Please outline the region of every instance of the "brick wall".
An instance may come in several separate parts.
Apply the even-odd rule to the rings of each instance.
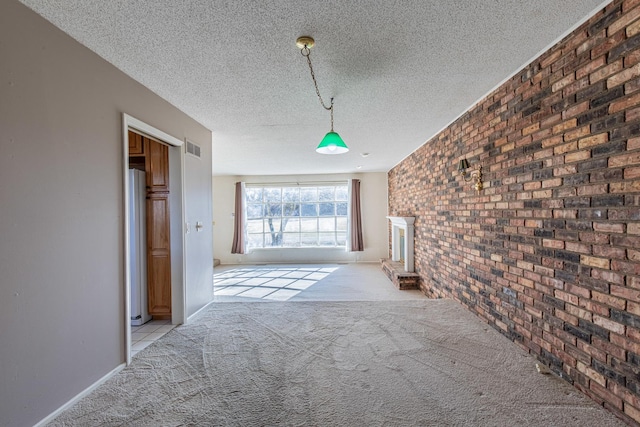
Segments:
[[[627,420],[640,421],[640,0],[615,1],[513,77],[389,172],[389,215],[416,217],[416,272],[420,274],[421,287],[428,296],[453,298],[549,366],[552,370],[600,403]],[[457,160],[467,157],[473,171],[482,164],[485,189],[476,195],[471,183],[464,183],[457,171]]]

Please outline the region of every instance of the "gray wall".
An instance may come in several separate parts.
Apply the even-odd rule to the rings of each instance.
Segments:
[[[210,300],[212,247],[211,238],[211,133],[206,129],[14,0],[3,0],[0,4],[0,426],[33,425],[125,361],[123,207],[122,112],[127,113],[180,139],[187,138],[203,147],[203,158],[185,158],[185,211],[187,221],[203,221],[205,231],[186,235],[187,314],[193,313]]]
[[[213,212],[215,224],[213,228],[214,236],[214,257],[220,259],[222,264],[280,263],[329,262],[378,262],[382,258],[388,258],[389,236],[387,214],[387,173],[374,173],[307,175],[245,176],[235,176],[221,175],[213,177],[213,189],[215,204]],[[309,248],[255,249],[251,253],[240,255],[231,253],[233,237],[233,217],[235,198],[234,184],[238,181],[255,184],[293,182],[303,183],[310,182],[345,181],[352,178],[361,180],[361,194],[364,252],[348,252],[343,248]]]

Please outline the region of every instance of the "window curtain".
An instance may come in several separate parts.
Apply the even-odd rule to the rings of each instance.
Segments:
[[[245,254],[245,182],[235,182],[235,202],[234,225],[234,234],[231,252],[233,254]]]
[[[348,238],[350,247],[350,251],[364,251],[364,246],[362,234],[361,206],[360,195],[360,180],[355,179],[351,179],[349,191],[350,195],[349,206],[349,234]]]

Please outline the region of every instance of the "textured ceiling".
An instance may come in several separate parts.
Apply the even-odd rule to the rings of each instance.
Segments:
[[[213,166],[215,175],[266,175],[387,171],[578,23],[605,4],[600,0],[540,0],[524,2],[513,0],[451,1],[433,0],[319,1],[143,0],[20,0],[96,53],[213,131]],[[330,127],[330,114],[319,105],[306,62],[295,45],[296,37],[309,34],[317,40],[311,56],[321,93],[326,98],[335,97],[335,127],[351,150],[346,154],[330,156],[315,153],[315,147]]]

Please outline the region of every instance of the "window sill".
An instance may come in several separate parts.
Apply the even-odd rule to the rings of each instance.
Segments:
[[[305,246],[303,247],[278,247],[256,248],[247,248],[247,252],[264,251],[287,250],[310,250],[308,249],[316,250],[320,249],[321,250],[339,250],[343,251],[346,249],[345,246],[335,246],[331,247],[325,246]]]

